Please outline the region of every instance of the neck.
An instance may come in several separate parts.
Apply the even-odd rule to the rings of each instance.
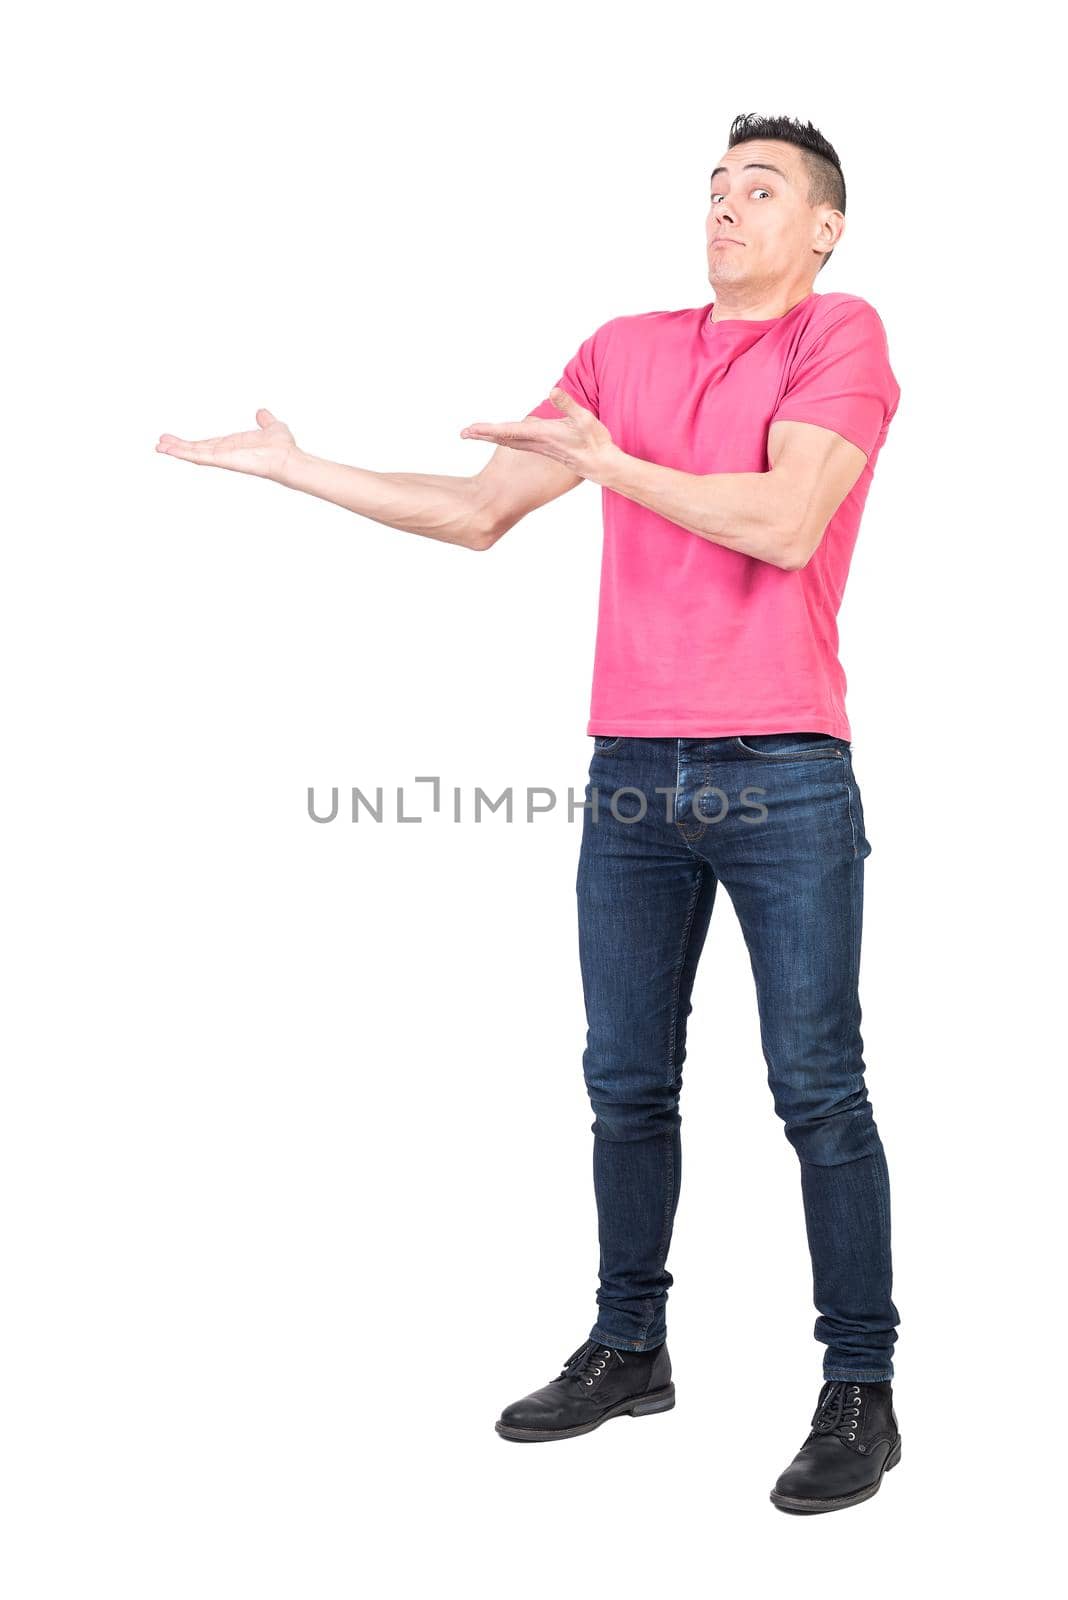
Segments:
[[[813,292],[813,285],[809,284],[788,290],[780,290],[769,296],[747,290],[741,286],[732,290],[729,286],[717,292],[710,319],[716,321],[725,319],[748,320],[768,320],[783,316]]]

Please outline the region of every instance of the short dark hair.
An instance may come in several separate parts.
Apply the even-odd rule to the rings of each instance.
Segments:
[[[800,149],[809,185],[807,200],[810,206],[828,204],[844,214],[846,207],[846,187],[838,155],[829,142],[811,122],[803,123],[792,117],[768,117],[755,113],[744,113],[733,118],[728,141],[728,149],[739,143],[758,139],[784,141]],[[817,271],[822,271],[833,253],[833,249],[824,255]]]

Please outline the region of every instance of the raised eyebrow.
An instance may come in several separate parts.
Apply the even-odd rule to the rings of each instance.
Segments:
[[[754,169],[767,170],[774,172],[785,182],[790,182],[785,174],[779,169],[770,164],[758,163],[747,163],[742,171]],[[710,182],[714,181],[715,177],[722,173],[727,173],[728,169],[722,166],[714,169],[710,176]]]

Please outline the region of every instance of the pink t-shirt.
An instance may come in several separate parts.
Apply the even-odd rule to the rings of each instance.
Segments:
[[[854,294],[814,292],[778,319],[711,321],[712,305],[615,317],[585,339],[557,383],[599,417],[623,452],[692,474],[767,472],[767,438],[770,422],[782,418],[817,424],[848,438],[868,455],[867,465],[829,524],[808,566],[791,572],[698,536],[613,491],[602,488],[604,534],[589,734],[702,737],[812,730],[850,739],[836,621],[873,469],[900,398],[882,322],[871,304]],[[527,415],[560,418],[548,398]]]

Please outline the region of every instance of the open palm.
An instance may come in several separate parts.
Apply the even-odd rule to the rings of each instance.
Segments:
[[[195,441],[185,440],[167,433],[161,434],[155,450],[199,464],[209,465],[268,478],[277,476],[291,453],[297,448],[292,434],[286,424],[278,420],[266,408],[256,411],[257,428],[246,432]]]

